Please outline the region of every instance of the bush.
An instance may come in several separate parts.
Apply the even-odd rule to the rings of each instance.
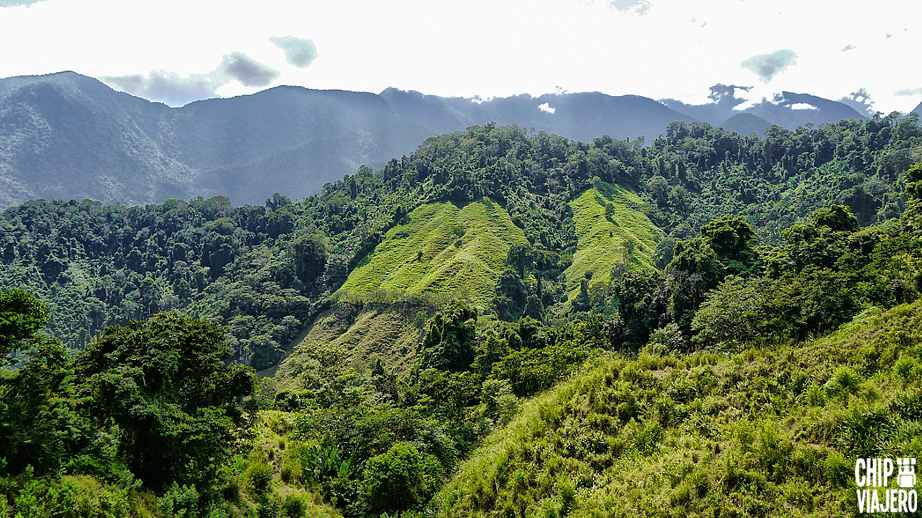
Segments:
[[[439,487],[440,477],[440,466],[438,460],[432,455],[420,453],[413,444],[404,442],[395,444],[387,453],[370,458],[366,464],[363,481],[366,499],[376,512],[388,512],[407,509],[419,506],[427,502]]]
[[[246,470],[244,475],[247,482],[247,486],[253,496],[258,497],[267,494],[271,485],[273,471],[265,460],[253,461]]]

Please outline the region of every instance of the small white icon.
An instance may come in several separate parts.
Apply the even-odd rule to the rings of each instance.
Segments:
[[[898,474],[897,482],[899,487],[908,489],[916,486],[916,477],[915,470],[916,458],[897,458]]]

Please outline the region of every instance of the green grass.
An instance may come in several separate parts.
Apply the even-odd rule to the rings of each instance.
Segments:
[[[342,518],[340,511],[324,501],[319,489],[304,476],[305,469],[300,453],[307,445],[291,438],[296,414],[271,410],[265,410],[260,412],[250,431],[252,448],[246,456],[237,455],[228,467],[233,477],[221,491],[227,500],[226,506],[231,516],[297,516],[323,518]],[[254,484],[257,474],[261,475],[262,484]],[[263,495],[257,488],[262,488]]]
[[[468,298],[485,309],[490,307],[497,279],[504,268],[509,247],[516,243],[527,243],[523,231],[514,225],[505,209],[487,198],[460,207],[448,202],[423,205],[407,215],[405,222],[392,228],[374,251],[355,268],[337,293],[338,304],[315,321],[310,330],[280,367],[276,375],[282,387],[297,388],[312,376],[312,365],[332,355],[339,365],[363,372],[378,358],[389,372],[404,373],[413,362],[416,348],[424,332],[422,324],[434,313],[433,308],[452,298]],[[422,310],[424,319],[414,324]]]
[[[654,269],[652,257],[656,243],[663,234],[642,212],[644,205],[636,193],[618,186],[600,182],[598,188],[592,187],[570,203],[572,209],[578,243],[571,266],[566,270],[567,290],[572,296],[578,293],[580,281],[586,271],[593,271],[590,287],[608,284],[611,278],[612,270],[620,265],[627,270],[640,268]]]
[[[275,376],[280,387],[288,389],[302,389],[307,381],[316,377],[318,364],[334,362],[339,369],[354,368],[363,373],[379,358],[388,372],[405,374],[413,363],[417,346],[422,339],[424,332],[424,322],[435,313],[430,307],[407,304],[396,304],[385,306],[370,305],[363,308],[349,304],[339,304],[317,318],[305,337],[292,351],[279,368]]]
[[[424,205],[411,212],[405,224],[398,225],[388,231],[383,241],[349,276],[337,294],[343,299],[348,300],[378,291],[409,294],[448,293],[487,305],[492,298],[496,282],[504,267],[509,247],[516,243],[527,243],[523,231],[514,225],[505,209],[487,198],[460,207],[448,202]]]
[[[922,336],[922,301],[885,311],[870,309],[834,333],[817,341],[746,350],[732,356],[703,352],[674,356],[609,357],[590,365],[584,373],[531,400],[508,426],[494,433],[460,467],[457,473],[432,502],[439,516],[851,516],[857,514],[853,464],[857,457],[919,457],[922,453],[922,388],[918,385]]]

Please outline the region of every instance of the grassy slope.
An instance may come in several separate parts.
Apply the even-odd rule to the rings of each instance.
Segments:
[[[510,244],[526,243],[523,231],[514,225],[505,209],[487,198],[460,208],[448,202],[423,205],[407,215],[407,223],[393,227],[370,256],[352,272],[338,293],[346,299],[382,290],[403,295],[430,293],[451,293],[486,304],[491,300],[497,279],[503,269]]]
[[[409,304],[396,304],[383,308],[370,306],[363,309],[347,304],[341,304],[318,317],[304,339],[294,349],[281,365],[275,376],[281,388],[300,389],[314,359],[336,354],[335,360],[343,367],[353,367],[364,372],[378,357],[388,372],[403,373],[413,362],[417,345],[423,337],[424,329],[413,324],[417,312],[424,311],[426,320],[434,314],[430,308]]]
[[[291,413],[268,410],[261,412],[251,431],[253,448],[246,457],[239,455],[233,459],[230,470],[236,475],[223,493],[231,496],[227,503],[232,516],[302,516],[314,518],[342,518],[340,511],[324,501],[316,486],[311,484],[305,474],[303,455],[308,445],[292,440],[291,436],[296,415]],[[254,488],[253,480],[256,465],[268,466],[272,481],[262,494]],[[301,510],[300,514],[290,512],[291,507]],[[298,504],[293,506],[291,500],[296,500]],[[282,513],[272,512],[279,508]]]
[[[922,389],[919,385],[922,332],[922,302],[885,311],[867,311],[833,334],[815,342],[723,355],[703,352],[679,357],[642,356],[632,359],[612,358],[596,363],[590,371],[528,402],[514,422],[496,433],[460,467],[459,472],[434,500],[441,516],[850,516],[858,510],[853,476],[855,457],[922,457]]]
[[[643,268],[653,269],[652,258],[655,246],[662,233],[642,212],[643,203],[635,193],[616,185],[607,184],[603,182],[600,189],[590,188],[578,198],[570,202],[573,212],[578,244],[571,266],[566,270],[568,292],[574,295],[578,293],[580,280],[586,271],[594,272],[589,287],[609,284],[612,270],[618,265],[626,264],[628,269]]]

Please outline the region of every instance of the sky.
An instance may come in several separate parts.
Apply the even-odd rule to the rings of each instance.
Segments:
[[[258,2],[195,0],[0,0],[0,77],[44,74],[68,70],[97,78],[116,89],[175,106],[203,98],[248,94],[279,85],[376,92],[392,87],[437,95],[488,98],[524,94],[595,91],[613,95],[634,94],[695,104],[706,102],[710,86],[719,84],[753,87],[735,94],[754,103],[784,90],[835,99],[853,98],[873,112],[910,111],[922,101],[922,0],[549,0],[262,0]]]

